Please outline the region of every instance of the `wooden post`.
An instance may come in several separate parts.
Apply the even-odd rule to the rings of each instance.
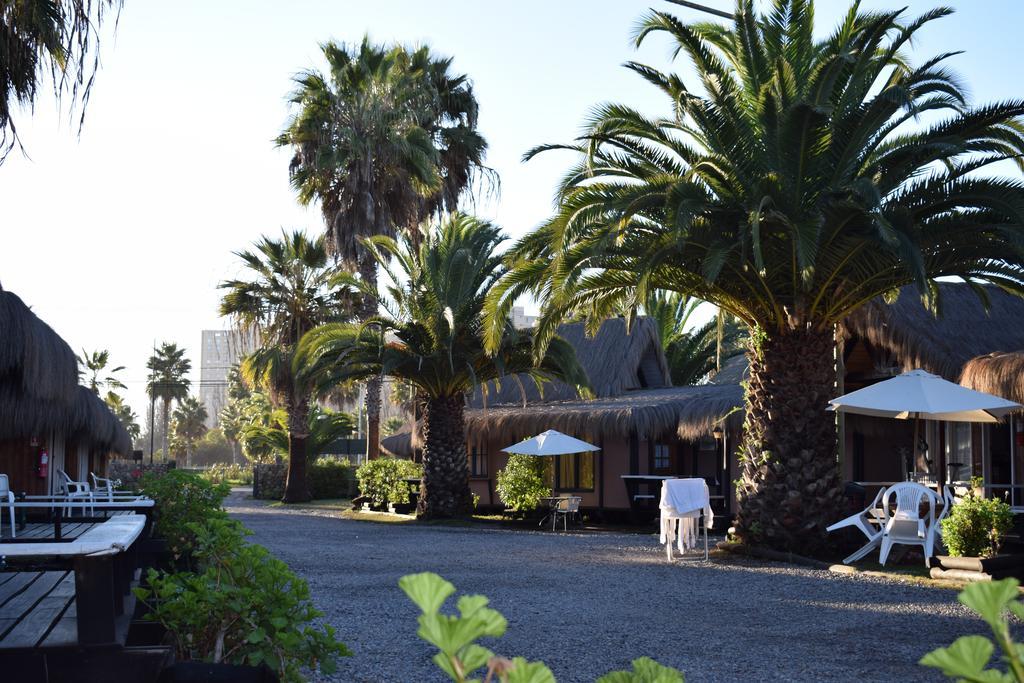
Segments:
[[[123,601],[120,593],[115,588],[113,555],[93,557],[75,557],[74,564],[76,594],[78,645],[90,645],[115,642],[115,630],[116,604]]]

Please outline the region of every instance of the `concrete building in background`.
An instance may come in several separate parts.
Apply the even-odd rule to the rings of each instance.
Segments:
[[[512,321],[515,328],[520,329],[526,329],[534,327],[538,316],[527,315],[526,316],[524,306],[514,306],[512,310]]]
[[[230,368],[237,364],[241,358],[255,349],[255,339],[250,335],[246,335],[234,330],[202,330],[199,397],[207,412],[206,427],[211,428],[218,426],[220,412],[227,400],[227,379]]]

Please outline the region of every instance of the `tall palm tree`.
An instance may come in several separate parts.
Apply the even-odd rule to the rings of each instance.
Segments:
[[[19,142],[13,113],[19,106],[30,112],[36,100],[40,81],[51,80],[58,98],[68,94],[73,104],[82,104],[81,123],[99,63],[99,33],[103,24],[113,14],[115,23],[124,0],[1,0],[0,5],[0,88],[0,164]]]
[[[424,235],[419,249],[413,249],[409,234],[398,239],[378,237],[365,240],[369,251],[389,278],[387,313],[362,324],[328,324],[311,331],[300,343],[297,360],[304,364],[311,362],[309,373],[323,386],[331,386],[341,381],[383,375],[412,384],[423,397],[424,472],[417,514],[424,518],[463,516],[472,511],[463,412],[467,393],[480,383],[521,372],[536,381],[559,379],[583,388],[587,380],[570,344],[555,337],[542,357],[534,361],[531,333],[515,329],[507,320],[492,353],[484,352],[482,309],[487,291],[505,271],[496,249],[503,240],[500,230],[490,223],[456,213]],[[348,284],[366,288],[365,283],[349,279]]]
[[[109,390],[103,400],[120,421],[125,428],[134,444],[141,434],[141,427],[138,421],[138,416],[127,403],[121,395]]]
[[[615,306],[639,307],[651,289],[673,290],[711,302],[744,322],[751,331],[737,531],[745,541],[808,552],[825,543],[827,524],[841,508],[835,418],[823,409],[836,390],[835,328],[844,317],[867,302],[913,282],[928,306],[938,306],[935,278],[955,275],[970,282],[987,281],[1018,294],[1024,290],[1024,188],[1019,177],[997,177],[989,166],[1007,160],[1019,170],[1024,148],[1024,102],[1017,100],[971,106],[958,79],[944,64],[951,52],[911,65],[904,50],[922,26],[951,12],[940,8],[913,19],[900,10],[863,13],[855,3],[832,34],[816,41],[811,0],[774,0],[760,16],[751,0],[738,1],[732,26],[709,23],[685,24],[666,12],[651,11],[636,31],[637,44],[653,34],[666,34],[693,63],[700,86],[688,87],[684,77],[632,62],[627,66],[666,95],[671,108],[666,116],[652,117],[623,104],[599,107],[576,144],[540,147],[572,150],[580,156],[558,188],[558,212],[514,249],[515,273],[495,289],[491,303],[494,331],[518,295],[533,289],[546,299],[537,335],[541,344],[569,312],[599,314]]]
[[[185,357],[186,350],[173,343],[164,342],[156,349],[147,362],[149,373],[147,380],[147,392],[151,399],[161,401],[161,423],[162,427],[161,448],[165,459],[169,457],[169,431],[171,412],[171,402],[184,400],[188,395],[190,384],[187,374],[191,369],[191,361]]]
[[[303,232],[295,231],[276,239],[264,237],[256,243],[255,250],[236,253],[247,269],[248,279],[228,280],[219,286],[225,290],[220,307],[221,314],[232,317],[240,329],[257,336],[260,347],[242,361],[241,372],[249,385],[263,388],[275,404],[285,410],[288,416],[289,444],[289,465],[284,497],[288,503],[310,500],[307,478],[306,440],[309,436],[308,417],[312,387],[301,377],[292,373],[292,359],[295,347],[302,335],[317,325],[344,317],[351,306],[343,291],[330,287],[330,281],[341,272],[340,267],[329,259],[323,236],[311,241]]]
[[[86,386],[99,396],[102,389],[113,390],[124,390],[128,387],[114,375],[124,370],[124,365],[108,369],[110,353],[105,349],[89,353],[83,349],[82,355],[76,356],[80,369],[80,376],[85,374]],[[102,376],[105,372],[110,374]]]
[[[739,342],[742,337],[739,323],[732,317],[720,311],[708,321],[700,325],[692,324],[693,316],[704,302],[697,298],[675,292],[655,290],[649,293],[644,305],[644,312],[655,321],[667,359],[673,385],[680,386],[698,384],[721,369],[722,362],[743,352]]]
[[[377,263],[361,246],[361,238],[379,235],[394,236],[399,228],[407,228],[418,241],[418,225],[429,213],[453,209],[481,166],[486,143],[477,131],[477,103],[466,76],[450,74],[450,60],[435,57],[426,46],[412,52],[401,46],[374,45],[366,38],[357,46],[347,47],[330,41],[321,47],[329,69],[326,75],[312,69],[299,75],[291,99],[297,112],[277,140],[278,145],[292,147],[294,154],[291,164],[292,183],[304,205],[318,200],[327,227],[328,245],[333,253],[359,272],[369,291],[376,291]],[[379,454],[380,378],[369,378],[366,385],[367,455],[372,458]],[[358,315],[365,321],[378,314],[376,296],[364,295]]]
[[[173,414],[173,432],[178,441],[185,452],[185,462],[186,468],[191,461],[193,452],[196,444],[207,431],[205,424],[208,414],[206,408],[198,398],[193,396],[188,396],[180,400]]]

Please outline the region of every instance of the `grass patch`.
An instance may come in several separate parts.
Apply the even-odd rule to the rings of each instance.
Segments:
[[[270,503],[270,507],[294,508],[297,509],[302,508],[343,511],[351,508],[352,504],[351,499],[343,498],[336,498],[334,499],[318,499],[310,501],[298,503],[286,503],[282,501],[275,501]]]

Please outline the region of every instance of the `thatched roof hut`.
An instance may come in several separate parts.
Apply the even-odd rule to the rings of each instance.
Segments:
[[[997,352],[973,358],[965,364],[960,379],[960,384],[972,389],[992,394],[1020,403],[1024,403],[1024,351]]]
[[[538,403],[525,406],[502,406],[465,411],[468,437],[485,436],[514,440],[525,434],[535,434],[550,428],[571,434],[610,435],[628,437],[634,434],[641,438],[648,438],[674,431],[681,439],[692,440],[707,436],[715,426],[724,424],[727,429],[737,429],[742,418],[739,412],[733,412],[743,404],[743,389],[737,385],[706,385],[627,391],[619,395],[589,400],[569,400]]]
[[[992,286],[950,282],[938,283],[938,317],[925,307],[914,286],[903,287],[895,303],[887,304],[880,299],[874,300],[850,316],[843,324],[847,338],[858,337],[868,342],[878,351],[888,354],[894,364],[903,371],[921,368],[952,381],[958,380],[964,367],[972,358],[998,351],[1017,351],[1024,348],[1024,299]],[[983,293],[990,305],[987,312],[975,289]]]
[[[4,385],[27,396],[43,400],[61,399],[67,396],[68,390],[78,385],[78,367],[76,357],[68,344],[29,309],[16,294],[0,289],[0,385]]]
[[[412,458],[414,454],[413,440],[411,431],[403,431],[381,439],[381,448],[389,454],[395,457],[402,458]]]
[[[638,317],[628,332],[624,318],[613,318],[605,321],[594,337],[587,336],[583,322],[567,323],[558,327],[558,334],[575,348],[577,357],[586,373],[595,397],[610,397],[633,389],[666,387],[671,385],[670,372],[654,321],[646,317]],[[500,389],[488,382],[486,400],[482,398],[480,389],[475,390],[470,402],[473,407],[522,404],[540,401],[559,401],[577,398],[578,394],[573,388],[560,382],[546,383],[543,387],[543,398],[531,379],[523,379],[521,383],[509,378],[500,382]]]
[[[102,400],[89,389],[79,386],[77,360],[69,345],[26,306],[18,296],[0,289],[0,440],[25,437],[56,431],[73,438],[85,439],[91,446],[127,454],[131,448],[130,438],[123,426]]]

